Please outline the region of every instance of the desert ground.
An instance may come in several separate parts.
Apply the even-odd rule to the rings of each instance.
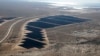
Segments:
[[[3,8],[9,9],[9,10],[10,11],[6,10],[0,9],[0,15],[4,17],[17,17],[13,20],[8,20],[7,22],[0,26],[0,39],[1,41],[5,33],[8,29],[10,25],[19,20],[23,19],[23,20],[16,24],[13,28],[13,29],[9,35],[7,39],[6,39],[1,43],[0,44],[0,56],[100,56],[100,21],[100,9],[97,10],[97,8],[83,9],[77,9],[65,10],[53,7],[51,7],[48,5],[42,4],[43,3],[39,3],[33,4],[36,6],[34,6],[30,3],[16,3],[15,5],[13,3],[13,6],[8,5],[4,5],[9,7],[9,8],[5,7]],[[55,24],[51,22],[43,21],[42,20],[42,19],[47,18],[51,16],[58,16],[60,15],[69,16],[82,19],[87,20],[87,21],[75,23],[68,24],[64,24],[65,21],[61,21],[63,22],[63,24],[59,23],[55,23]],[[40,36],[42,36],[42,38],[36,37],[38,38],[31,38],[27,37],[29,33],[30,35],[32,32],[31,30],[33,30],[34,35],[37,32],[39,32]],[[32,45],[33,47],[29,48],[27,48],[22,45],[27,42],[24,42],[28,40],[33,42],[26,44],[28,45]],[[38,25],[38,22],[45,24],[47,24],[51,25],[50,27],[46,27],[42,25]],[[41,45],[39,44],[43,45],[42,48],[40,48],[36,46],[34,48],[34,44],[35,45]],[[59,19],[50,19],[50,18],[47,20],[55,20],[55,22]],[[28,5],[22,8],[22,6],[18,6],[21,4],[22,5]],[[33,25],[29,26],[27,25],[31,23],[35,25]],[[27,27],[29,27],[32,29],[30,30],[28,30]],[[36,4],[40,4],[42,5],[40,6]],[[17,4],[19,4],[16,7],[15,6]],[[11,8],[13,8],[13,10],[10,9]],[[2,17],[0,18],[1,20],[2,18]],[[38,18],[38,20],[35,19]],[[17,18],[20,17],[22,18]],[[27,19],[28,18],[30,19]],[[4,27],[1,27],[2,26]]]

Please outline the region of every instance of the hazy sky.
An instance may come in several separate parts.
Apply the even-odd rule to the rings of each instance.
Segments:
[[[93,3],[100,3],[100,0],[0,0],[1,1],[28,1],[35,2],[33,1],[42,2],[56,2],[54,3],[59,2],[69,3],[67,2],[72,3],[82,4]]]
[[[100,0],[29,0],[32,1],[40,1],[53,2],[66,2],[79,3],[96,3],[100,2]],[[28,0],[27,0],[25,1],[30,1]]]
[[[82,6],[85,7],[99,7],[100,9],[100,0],[0,0],[1,1],[24,1],[35,2],[33,1],[38,2],[44,2],[57,3],[57,5],[72,5],[82,7]]]
[[[68,4],[75,5],[79,5],[80,7],[80,5],[84,7],[86,6],[89,7],[100,7],[100,0],[24,0],[27,1],[32,1],[30,2],[34,1],[45,2],[58,3],[60,3],[60,5],[63,4]]]

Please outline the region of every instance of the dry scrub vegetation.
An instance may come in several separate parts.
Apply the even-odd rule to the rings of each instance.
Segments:
[[[5,43],[0,44],[0,56],[100,56],[100,21],[99,23],[100,19],[99,14],[83,14],[85,15],[81,14],[77,15],[76,14],[72,16],[84,17],[82,18],[86,17],[86,18],[90,17],[90,20],[92,17],[93,21],[91,21],[80,23],[69,25],[60,26],[52,28],[46,29],[47,35],[49,42],[49,46],[46,48],[39,49],[35,48],[27,49],[21,47],[20,49],[18,45],[17,47],[19,48],[17,50],[16,48],[11,50],[10,48],[14,48],[10,45],[16,44],[14,43],[9,45]],[[45,16],[49,15],[50,14],[52,15],[53,13],[52,12],[56,11],[56,8],[54,11],[50,11],[50,8],[49,10],[45,10],[50,12],[46,13],[43,14],[47,14]],[[39,15],[42,13],[38,13],[34,15],[34,16],[38,14]],[[64,11],[65,14],[69,14],[68,13]],[[10,39],[8,42],[11,41]],[[62,11],[61,14],[63,14]],[[54,14],[58,14],[56,13],[54,13]]]
[[[78,24],[80,23],[76,24],[68,25],[60,26],[53,28],[46,29],[48,38],[49,40],[49,47],[41,49],[34,48],[28,49],[20,49],[22,48],[18,49],[14,49],[10,51],[6,51],[7,52],[6,55],[5,55],[5,51],[0,54],[2,54],[2,56],[100,56],[99,52],[100,54],[100,24],[99,26],[98,22],[92,23],[94,21],[88,21],[90,22],[85,22]]]

